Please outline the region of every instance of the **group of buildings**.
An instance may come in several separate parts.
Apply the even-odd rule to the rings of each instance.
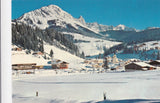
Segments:
[[[148,61],[143,61],[136,59],[130,59],[125,61],[121,60],[118,59],[116,55],[111,56],[113,57],[109,56],[103,59],[95,59],[85,60],[85,62],[83,63],[92,64],[92,68],[103,68],[107,70],[118,70],[122,69],[121,70],[129,71],[144,70],[142,71],[148,70],[152,70],[160,68],[160,60]]]
[[[113,70],[124,69],[125,71],[138,70],[153,70],[159,67],[160,67],[160,60],[151,61],[145,62],[143,62],[139,60],[133,60],[131,59],[126,61],[120,60],[118,59],[116,55],[111,56],[113,57],[109,56],[103,59],[88,59],[84,60],[84,62],[86,65],[90,65],[92,69],[93,68],[101,68]],[[16,64],[12,64],[12,69],[15,70],[26,70],[43,69],[68,69],[69,67],[69,63],[58,59],[53,59],[52,57],[51,61],[48,61],[47,65],[37,65],[37,63],[30,63]],[[22,51],[22,48],[14,47],[16,48],[12,48],[13,51]],[[32,55],[43,55],[43,53],[41,52],[36,52],[32,53]]]
[[[54,61],[50,61],[49,60],[48,65],[37,65],[37,63],[26,63],[16,64],[12,64],[12,69],[15,70],[24,70],[39,69],[68,69],[69,62],[68,64],[67,62],[56,59],[52,60]]]
[[[33,61],[34,62],[28,62],[20,63],[12,64],[12,70],[28,70],[43,69],[68,69],[69,62],[68,64],[67,62],[57,59],[52,59],[52,60],[42,64],[43,65],[37,65],[37,63]],[[46,54],[39,51],[36,51],[32,53],[32,56],[36,57],[40,57],[40,56],[42,57]],[[12,49],[13,53],[14,51],[18,52],[18,55],[22,53],[20,51],[24,50],[23,49],[19,47],[13,47]],[[12,54],[15,55],[15,53]]]

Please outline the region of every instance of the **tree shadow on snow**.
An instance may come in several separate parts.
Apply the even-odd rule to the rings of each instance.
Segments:
[[[97,103],[160,103],[160,99],[128,99],[124,100],[108,100],[96,102]]]
[[[34,81],[36,82],[23,81],[20,81],[18,82],[22,82],[34,84],[123,84],[128,82],[38,82]]]

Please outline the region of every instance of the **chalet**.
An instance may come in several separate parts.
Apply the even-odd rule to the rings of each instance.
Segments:
[[[149,62],[149,64],[155,66],[156,67],[160,67],[160,60],[157,60]]]
[[[150,70],[157,69],[155,67],[149,64],[142,62],[134,62],[129,64],[128,63],[125,67],[126,72],[128,70]]]
[[[96,59],[92,61],[95,63],[103,63],[103,59]]]
[[[92,64],[103,63],[103,59],[88,59],[90,60],[85,60],[84,63],[88,64]]]
[[[154,43],[151,45],[158,45],[158,43]]]
[[[98,63],[96,64],[92,64],[92,67],[95,68],[102,68],[103,67],[103,63]]]
[[[69,63],[62,61],[64,62],[60,63],[60,68],[58,69],[68,69],[68,65]]]
[[[12,69],[15,70],[25,70],[36,69],[36,63],[27,63],[25,64],[12,64]]]
[[[155,49],[160,50],[160,47],[156,46]]]
[[[104,59],[104,62],[112,62],[112,57],[108,56]]]
[[[90,61],[89,60],[85,60],[84,63],[89,64]]]
[[[142,47],[147,45],[144,43],[142,44],[141,44],[137,47]]]
[[[12,51],[22,51],[22,48],[18,47],[14,47],[16,48],[12,48]]]
[[[70,64],[64,61],[58,60],[53,60],[51,64],[52,64],[52,69],[68,69],[68,66]]]

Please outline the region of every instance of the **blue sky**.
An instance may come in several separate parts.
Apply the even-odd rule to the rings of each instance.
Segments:
[[[38,9],[38,8],[52,4],[58,5],[61,8],[69,13],[74,17],[77,18],[81,15],[83,16],[86,22],[97,22],[101,24],[107,25],[111,25],[115,26],[119,24],[123,24],[129,27],[133,27],[137,29],[144,29],[148,27],[160,27],[160,0],[12,0],[12,19],[18,18],[19,17],[23,14],[32,10]]]

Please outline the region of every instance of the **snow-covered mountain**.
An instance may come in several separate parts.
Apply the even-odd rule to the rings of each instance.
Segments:
[[[146,30],[149,29],[147,30],[154,29],[160,29],[159,27],[148,27],[144,30]]]
[[[110,30],[120,30],[131,31],[135,30],[134,28],[130,28],[120,24],[120,25],[113,27],[115,26],[101,25],[103,24],[93,23],[86,23],[84,18],[81,15],[79,18],[75,18],[70,14],[63,10],[59,7],[55,5],[48,5],[50,6],[45,6],[39,9],[37,9],[33,11],[26,13],[17,19],[16,19],[12,21],[22,22],[28,25],[30,25],[34,27],[39,27],[41,29],[49,28],[53,27],[59,30],[77,32],[83,34],[90,33],[86,36],[91,36],[92,33],[93,37],[95,35],[103,36],[104,35],[100,35],[99,32]]]
[[[136,31],[136,29],[134,28],[127,27],[124,25],[120,24],[116,26],[115,27],[111,25],[111,26],[99,24],[96,22],[92,23],[87,23],[87,26],[93,30],[98,32],[102,32],[110,30],[118,30],[131,31]]]
[[[127,27],[124,25],[120,24],[118,25],[112,29],[114,30],[118,30],[131,31],[136,31],[136,29],[134,28]]]
[[[26,13],[22,16],[17,19],[16,19],[12,21],[16,21],[20,23],[22,22],[28,25],[35,27],[39,27],[40,29],[53,28],[58,30],[59,31],[63,31],[76,32],[89,36],[93,36],[100,37],[104,35],[101,35],[95,31],[94,31],[88,27],[86,25],[85,21],[81,15],[78,19],[76,18],[75,18],[71,15],[65,11],[63,10],[59,7],[55,5],[49,5],[33,11]]]
[[[45,6],[39,9],[34,10],[27,13],[26,13],[17,19],[13,20],[13,22],[24,23],[33,27],[37,27],[41,29],[52,28],[53,28],[56,30],[65,34],[71,35],[74,37],[76,37],[76,35],[80,35],[84,38],[76,38],[76,40],[81,41],[85,41],[81,39],[90,37],[92,38],[103,39],[104,41],[105,42],[99,45],[96,39],[95,41],[97,42],[93,43],[89,40],[88,42],[78,42],[78,46],[80,47],[80,51],[84,51],[86,55],[96,55],[100,53],[103,53],[103,51],[98,49],[100,45],[101,48],[105,47],[103,46],[110,47],[110,43],[114,43],[113,44],[112,46],[116,44],[118,44],[110,41],[105,40],[107,38],[108,40],[108,36],[101,34],[100,32],[111,30],[116,31],[120,30],[129,31],[136,31],[134,30],[136,29],[127,27],[124,25],[112,26],[104,25],[96,23],[86,23],[84,18],[81,15],[79,18],[75,18],[70,14],[63,10],[59,7],[55,5],[48,5],[50,6]],[[84,49],[84,45],[80,45],[85,43],[85,47],[87,47],[92,44],[94,44],[94,50],[91,50],[88,52]],[[91,54],[90,54],[91,52],[90,51],[98,51]],[[106,42],[107,43],[110,42],[107,46]],[[98,41],[102,41],[100,40],[98,40]],[[72,35],[73,34],[75,35]],[[76,44],[77,46],[77,43]]]
[[[40,27],[38,28],[44,29],[49,27],[53,25],[57,26],[66,27],[66,24],[70,24],[76,28],[77,28],[76,25],[77,24],[81,25],[80,21],[82,21],[82,17],[79,18],[81,19],[76,19],[72,17],[73,16],[68,13],[64,11],[59,7],[55,5],[48,5],[50,6],[46,6],[24,14],[24,15],[17,19],[18,22],[22,22],[30,25]]]

